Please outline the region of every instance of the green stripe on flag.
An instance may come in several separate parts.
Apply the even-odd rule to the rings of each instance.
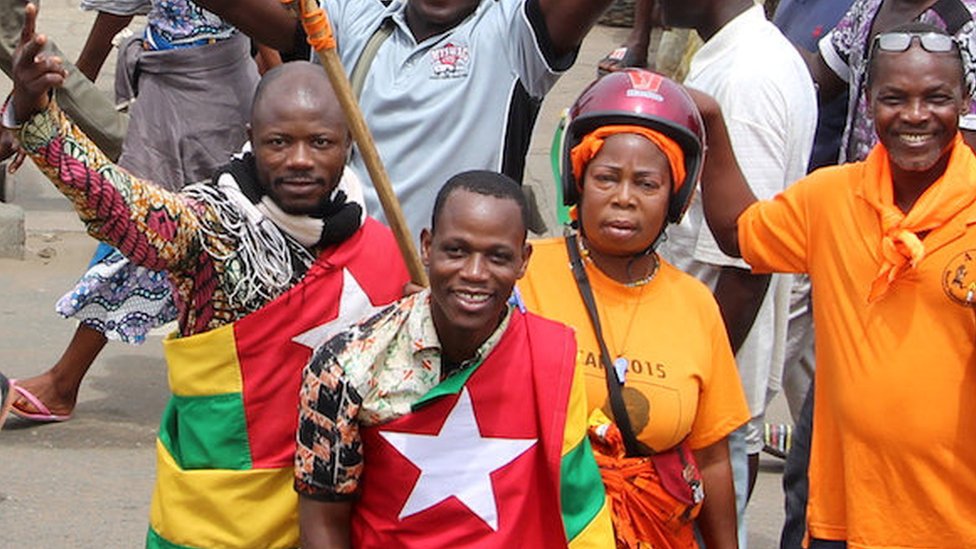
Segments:
[[[479,361],[464,369],[455,373],[432,388],[417,401],[411,405],[411,410],[414,411],[438,398],[446,395],[459,393],[473,373],[474,373],[483,361]]]
[[[200,396],[172,396],[163,414],[159,438],[181,469],[220,469],[243,470],[251,469],[252,463],[242,397],[239,392],[218,395]]]
[[[196,549],[194,547],[181,545],[170,542],[161,536],[150,527],[147,533],[145,544],[145,549]]]
[[[579,444],[561,457],[561,504],[563,519],[567,540],[571,541],[584,530],[597,515],[604,505],[605,495],[604,486],[587,437],[583,437]]]

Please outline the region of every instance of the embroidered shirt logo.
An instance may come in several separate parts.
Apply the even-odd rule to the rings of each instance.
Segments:
[[[976,305],[976,250],[967,250],[953,258],[944,269],[943,276],[943,288],[948,297],[959,304],[971,306]]]
[[[449,43],[434,49],[430,53],[432,60],[432,73],[431,78],[436,79],[458,78],[467,76],[469,69],[469,46],[462,44],[455,44]]]

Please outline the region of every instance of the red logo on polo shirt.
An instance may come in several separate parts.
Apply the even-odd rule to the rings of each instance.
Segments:
[[[432,78],[436,79],[457,78],[467,76],[469,69],[469,46],[462,44],[449,43],[432,50],[430,54],[433,60],[432,67]]]

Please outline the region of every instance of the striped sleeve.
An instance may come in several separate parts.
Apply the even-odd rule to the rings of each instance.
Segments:
[[[569,398],[563,442],[560,477],[561,510],[568,546],[572,549],[615,547],[609,505],[598,467],[594,458],[587,434],[587,407],[584,381],[581,368],[574,368],[574,375]],[[568,359],[575,362],[575,355]]]

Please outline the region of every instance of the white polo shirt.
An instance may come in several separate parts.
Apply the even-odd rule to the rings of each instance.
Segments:
[[[429,226],[436,193],[451,175],[470,169],[498,170],[520,181],[535,119],[542,99],[559,77],[575,61],[575,53],[555,59],[537,0],[483,0],[474,13],[451,30],[417,43],[405,22],[405,1],[395,0],[387,7],[376,0],[323,0],[336,34],[340,56],[347,71],[351,72],[368,40],[385,19],[391,18],[395,25],[393,34],[380,46],[365,79],[360,105],[415,239],[423,227]],[[380,219],[385,219],[360,154],[353,153],[351,165],[363,181],[368,213]]]
[[[803,60],[783,34],[765,18],[762,7],[757,5],[745,11],[720,29],[693,57],[685,84],[713,95],[722,108],[736,157],[753,192],[761,200],[771,198],[806,173],[816,127],[817,105],[814,85]],[[761,418],[765,408],[769,375],[782,370],[792,275],[774,275],[751,331],[736,356],[750,410],[755,419]],[[662,251],[669,261],[714,288],[722,265],[749,269],[745,262],[722,254],[705,222],[700,197],[696,195],[681,223],[670,228]],[[762,444],[753,433],[749,441],[749,453],[758,452]]]

